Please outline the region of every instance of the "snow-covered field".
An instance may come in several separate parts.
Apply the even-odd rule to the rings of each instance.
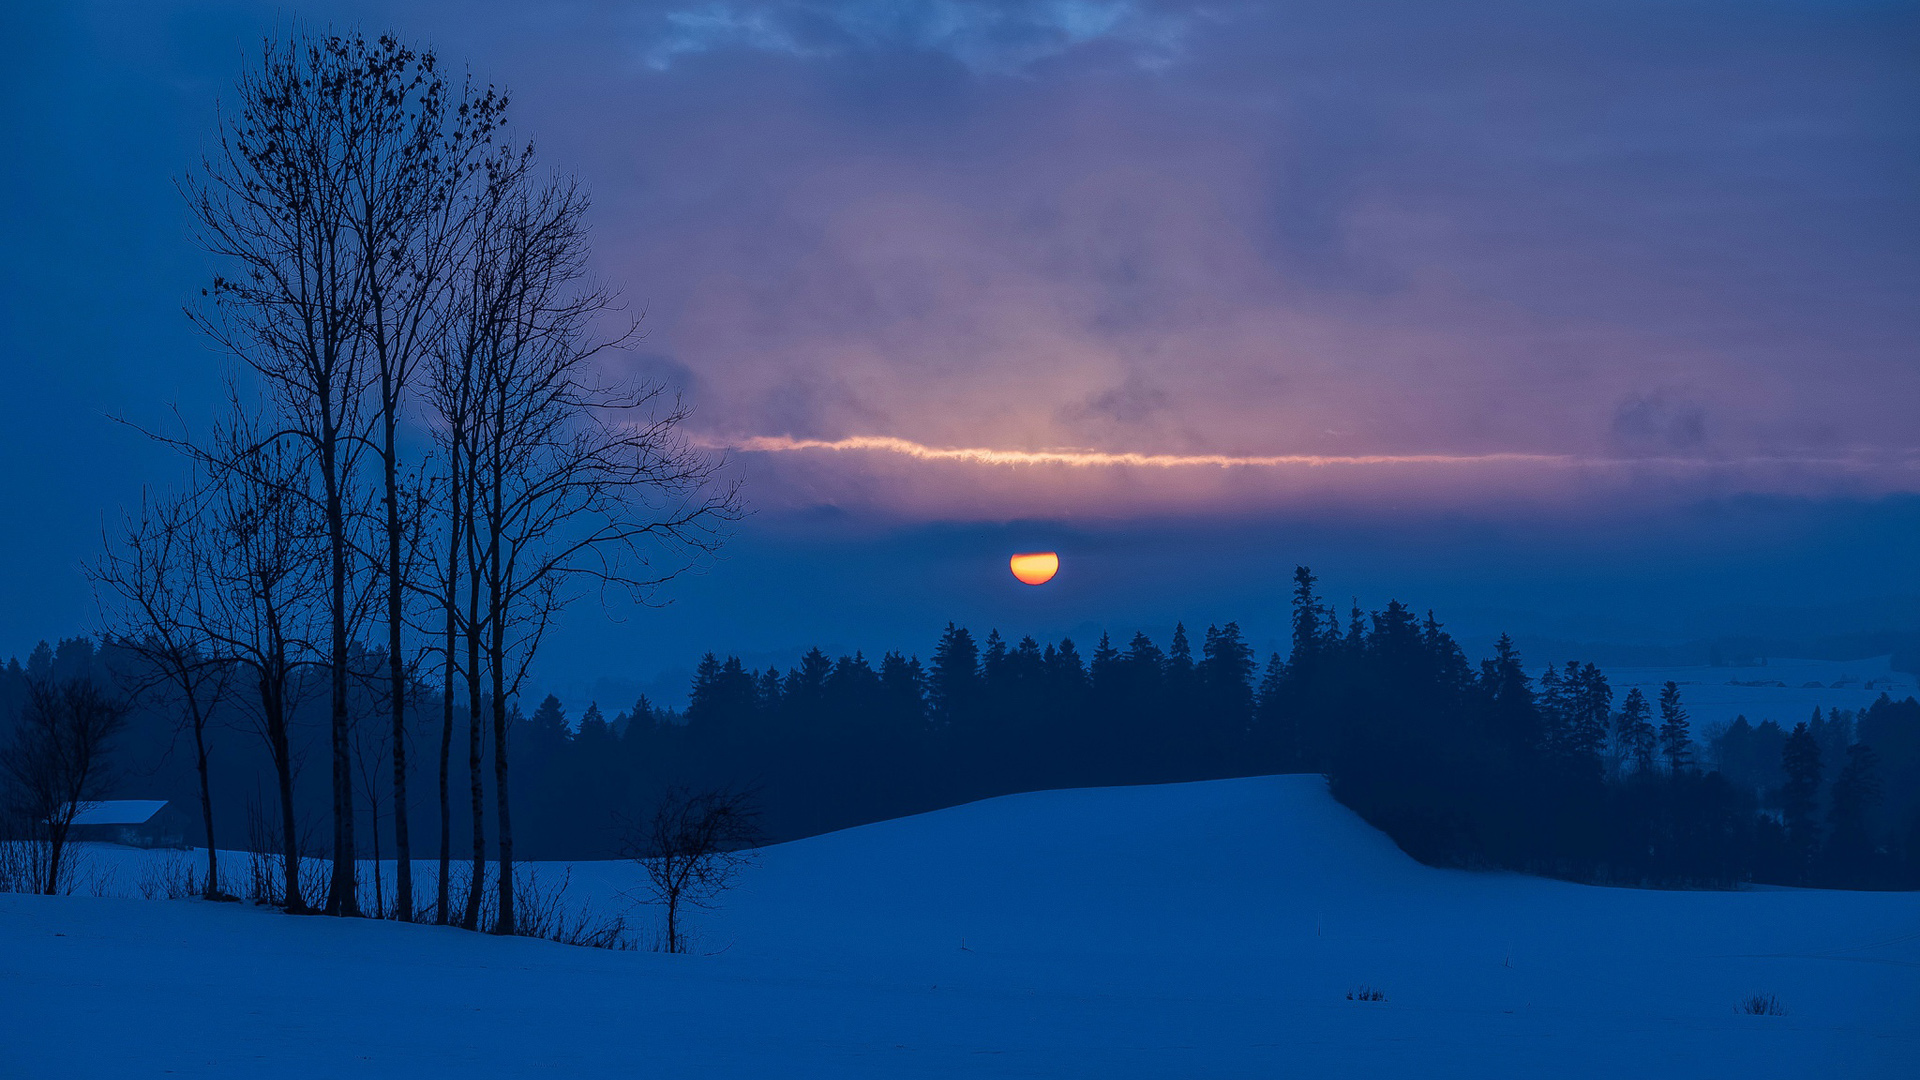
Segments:
[[[1807,891],[1653,892],[1422,868],[1328,797],[1318,777],[1286,776],[1168,786],[1048,792],[1003,798],[769,848],[722,910],[699,917],[700,954],[617,953],[390,923],[286,917],[241,905],[115,898],[0,896],[0,1076],[352,1077],[1463,1076],[1907,1077],[1920,1059],[1920,895]],[[607,905],[637,880],[632,866],[597,862],[573,867],[575,892]],[[1787,1016],[1743,1016],[1735,1007],[1750,994],[1777,994]],[[1384,1002],[1347,1000],[1362,984],[1385,992]]]
[[[1850,661],[1774,659],[1764,666],[1738,667],[1608,668],[1606,672],[1614,690],[1616,709],[1630,688],[1639,687],[1650,702],[1655,702],[1665,681],[1677,681],[1697,737],[1743,714],[1754,725],[1770,719],[1789,729],[1808,718],[1813,708],[1855,710],[1865,708],[1885,692],[1898,700],[1916,694],[1916,675],[1891,669],[1889,656]]]

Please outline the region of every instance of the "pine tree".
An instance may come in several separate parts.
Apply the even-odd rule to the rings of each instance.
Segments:
[[[1543,724],[1536,702],[1535,693],[1521,657],[1509,636],[1503,633],[1496,643],[1495,657],[1482,661],[1477,690],[1484,703],[1486,731],[1495,744],[1514,757],[1528,757],[1539,751],[1544,741]]]
[[[819,647],[811,647],[802,657],[800,664],[789,671],[782,685],[782,713],[794,731],[809,731],[825,721],[826,684],[835,665]],[[756,686],[754,696],[758,696]]]
[[[1877,757],[1871,746],[1856,742],[1847,748],[1847,762],[1832,786],[1828,822],[1829,831],[1828,846],[1829,860],[1843,877],[1857,881],[1867,868],[1874,850],[1871,825],[1871,818],[1878,805],[1882,794]]]
[[[1819,846],[1816,806],[1822,775],[1822,765],[1819,747],[1806,722],[1801,722],[1788,736],[1782,750],[1782,767],[1787,779],[1781,790],[1781,803],[1789,842],[1803,858],[1810,857]]]
[[[697,665],[690,691],[686,715],[689,725],[697,729],[717,725],[721,720],[718,700],[721,665],[715,654],[708,651]]]
[[[1616,730],[1622,748],[1633,762],[1635,771],[1643,776],[1653,773],[1658,743],[1655,729],[1651,721],[1651,707],[1640,689],[1636,686],[1628,692],[1619,715]]]
[[[1579,665],[1569,660],[1564,678],[1568,708],[1566,747],[1567,755],[1582,768],[1598,776],[1611,711],[1612,691],[1603,673],[1594,664]]]
[[[1450,695],[1462,694],[1473,682],[1473,674],[1464,652],[1435,616],[1430,609],[1421,627],[1422,644],[1426,653],[1432,681]]]
[[[611,734],[611,729],[595,702],[590,702],[580,721],[578,737],[583,740],[591,740],[597,745],[605,741]]]
[[[1290,730],[1286,715],[1286,676],[1285,665],[1277,652],[1270,655],[1255,695],[1254,717],[1258,743],[1266,747],[1272,765],[1283,769],[1293,767],[1299,756],[1296,733]]]
[[[556,696],[549,694],[542,701],[529,720],[526,735],[530,740],[540,744],[559,743],[565,741],[572,736],[564,708]]]
[[[1209,627],[1205,634],[1202,660],[1197,669],[1200,698],[1205,710],[1206,728],[1215,744],[1208,749],[1219,767],[1229,767],[1230,758],[1237,754],[1253,724],[1254,701],[1252,680],[1256,667],[1255,654],[1242,637],[1237,623],[1230,622],[1221,628]]]
[[[636,742],[652,734],[658,719],[656,711],[649,699],[643,693],[630,710],[617,716],[614,722],[615,731],[625,741]]]
[[[1007,664],[1009,652],[1003,639],[997,629],[993,629],[986,640],[981,663],[982,678],[988,694],[996,696],[1003,692],[1007,686],[1009,673]]]
[[[1660,746],[1669,772],[1678,774],[1692,765],[1692,747],[1688,714],[1682,704],[1678,684],[1669,680],[1662,688],[1659,699],[1659,710],[1661,718],[1659,733]]]
[[[1256,668],[1256,658],[1252,647],[1246,643],[1236,622],[1229,622],[1222,628],[1209,627],[1204,637],[1203,658],[1199,668],[1202,683],[1211,705],[1233,717],[1236,724],[1242,724],[1250,717],[1253,704],[1252,678]]]
[[[1057,650],[1049,645],[1049,654],[1045,662],[1049,684],[1058,698],[1076,704],[1086,688],[1087,673],[1072,638],[1063,638]]]
[[[1293,575],[1294,587],[1292,605],[1293,650],[1290,665],[1297,668],[1309,666],[1319,648],[1322,636],[1321,603],[1315,592],[1316,579],[1307,566],[1297,566]]]
[[[1563,681],[1558,667],[1550,662],[1541,675],[1535,702],[1542,729],[1542,746],[1550,755],[1563,758],[1567,751],[1569,715],[1568,689]]]
[[[935,649],[928,677],[931,712],[936,726],[951,727],[969,722],[981,696],[981,679],[978,647],[969,631],[950,622]]]
[[[755,705],[758,712],[762,717],[771,717],[777,714],[782,706],[782,679],[777,667],[771,666],[759,675],[755,691]]]
[[[1183,623],[1177,622],[1166,658],[1166,672],[1170,682],[1178,681],[1192,675],[1195,667],[1190,642]]]
[[[891,651],[883,656],[879,673],[880,698],[889,727],[898,739],[918,735],[924,726],[926,717],[925,676],[918,659],[909,660],[899,652]]]

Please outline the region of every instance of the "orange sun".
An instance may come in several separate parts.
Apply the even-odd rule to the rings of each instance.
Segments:
[[[1059,567],[1059,556],[1053,552],[1014,554],[1010,560],[1010,568],[1014,576],[1024,584],[1037,586],[1050,581],[1055,575]]]

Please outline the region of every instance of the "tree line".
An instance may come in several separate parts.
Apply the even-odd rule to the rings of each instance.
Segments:
[[[1743,881],[1871,886],[1920,883],[1920,701],[1883,698],[1853,720],[1801,724],[1773,750],[1776,772],[1744,773],[1738,751],[1745,721],[1696,736],[1678,684],[1617,695],[1597,666],[1572,661],[1531,670],[1504,637],[1492,657],[1473,665],[1432,614],[1417,619],[1403,603],[1340,617],[1319,597],[1310,571],[1296,571],[1291,652],[1259,662],[1235,624],[1206,628],[1197,651],[1183,626],[1162,649],[1142,632],[1121,647],[1104,636],[1085,657],[1071,639],[1045,645],[948,626],[925,663],[898,652],[831,659],[815,648],[785,673],[708,655],[695,673],[685,714],[662,711],[643,699],[610,719],[591,706],[575,726],[551,697],[530,717],[528,754],[543,837],[573,832],[584,853],[599,849],[596,824],[636,794],[673,781],[760,786],[773,834],[802,835],[992,795],[1040,788],[1178,781],[1280,772],[1324,772],[1334,794],[1423,861],[1439,865],[1512,868],[1585,880],[1641,884],[1724,886]]]
[[[632,837],[669,792],[753,791],[766,837],[782,840],[1027,789],[1208,779],[1278,772],[1324,772],[1335,795],[1427,863],[1466,867],[1505,867],[1590,881],[1678,886],[1723,886],[1743,881],[1871,887],[1920,885],[1920,701],[1885,697],[1855,714],[1833,710],[1789,729],[1744,720],[1696,736],[1679,685],[1617,695],[1597,666],[1574,662],[1530,668],[1504,638],[1491,658],[1472,664],[1433,614],[1417,619],[1403,603],[1337,618],[1304,568],[1296,572],[1292,649],[1259,662],[1235,623],[1204,630],[1197,653],[1182,626],[1163,649],[1142,632],[1120,647],[1104,635],[1085,656],[1071,639],[1046,644],[948,625],[925,661],[901,652],[833,657],[812,648],[790,669],[749,670],[737,657],[703,657],[684,710],[660,709],[644,698],[609,717],[594,703],[575,719],[550,695],[524,716],[516,702],[506,708],[515,827],[532,858],[604,858],[632,850]],[[141,653],[76,641],[0,671],[0,700],[17,712],[34,685],[94,678],[122,686]],[[158,761],[173,740],[176,783],[186,785],[200,753],[162,699],[136,698],[123,757]],[[212,702],[209,739],[231,775],[247,776],[235,738],[252,713],[245,696]],[[327,702],[312,694],[290,725],[295,750],[326,748]],[[371,824],[393,814],[396,785],[375,780],[357,804]],[[349,701],[355,717],[380,716],[379,695],[364,686]],[[445,699],[421,684],[413,715],[437,716]],[[325,817],[309,792],[302,815]],[[375,651],[355,667],[381,667]],[[414,737],[437,734],[416,720]]]

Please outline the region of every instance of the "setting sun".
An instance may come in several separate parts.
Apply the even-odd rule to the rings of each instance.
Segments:
[[[1057,554],[1052,552],[1016,554],[1010,558],[1010,568],[1014,576],[1023,583],[1030,585],[1041,585],[1051,580],[1055,575],[1059,567],[1059,559]]]

